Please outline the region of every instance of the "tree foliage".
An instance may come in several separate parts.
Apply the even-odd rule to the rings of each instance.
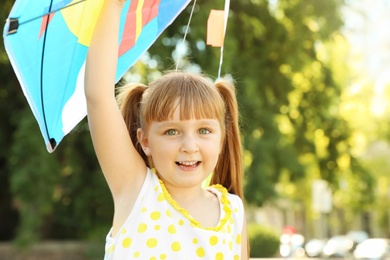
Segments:
[[[352,133],[346,121],[340,116],[339,109],[340,98],[344,85],[326,53],[330,51],[326,47],[335,42],[340,35],[339,31],[343,23],[339,11],[342,4],[341,0],[321,1],[311,1],[287,0],[271,1],[259,0],[257,1],[232,1],[224,49],[224,60],[223,71],[231,75],[237,81],[239,101],[241,106],[243,137],[247,164],[245,194],[248,201],[258,205],[262,205],[276,196],[275,184],[282,178],[286,178],[293,183],[309,175],[329,181],[336,190],[340,180],[340,174],[343,170],[342,161],[349,161],[347,169],[362,177],[367,177],[370,184],[370,177],[350,153],[349,139]],[[196,64],[206,72],[216,74],[219,61],[219,50],[205,45],[207,15],[210,9],[223,9],[223,1],[199,1],[191,25],[190,33],[187,37],[187,65]],[[170,39],[171,46],[155,45],[151,50],[154,56],[165,57],[174,50],[176,44],[182,37],[178,36],[176,27],[172,27],[163,36]],[[171,60],[161,60],[166,64],[170,65]],[[185,19],[188,15],[184,14],[179,19]],[[369,185],[368,192],[373,185]]]

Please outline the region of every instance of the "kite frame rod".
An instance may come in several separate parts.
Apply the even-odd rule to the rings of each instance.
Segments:
[[[77,2],[73,3],[61,8],[52,11],[51,12],[49,8],[49,12],[45,14],[32,18],[21,23],[18,24],[21,25],[22,25],[43,17],[59,11],[73,6],[80,3],[87,1],[88,0],[80,0]],[[51,9],[51,6],[50,7]]]

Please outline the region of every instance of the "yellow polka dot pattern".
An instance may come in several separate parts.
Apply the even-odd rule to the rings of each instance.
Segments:
[[[147,225],[145,223],[141,223],[140,225],[139,223],[138,229],[138,233],[144,233],[147,229]]]
[[[215,256],[215,260],[223,260],[224,258],[224,254],[222,252],[218,252]]]
[[[176,229],[174,225],[172,224],[168,226],[168,233],[171,234],[175,234],[176,233]]]
[[[241,244],[241,234],[238,234],[236,238],[236,242],[237,244]]]
[[[160,193],[158,196],[157,200],[160,202],[164,201],[165,197],[164,197],[163,193]]]
[[[153,248],[157,246],[158,242],[157,239],[153,238],[151,238],[147,240],[146,244],[149,248]]]
[[[155,211],[150,214],[150,218],[153,220],[158,220],[160,218],[161,214],[160,212],[156,211]]]
[[[211,236],[209,240],[209,242],[211,246],[215,246],[218,242],[218,237],[216,236]]]
[[[130,247],[132,240],[132,239],[127,237],[127,238],[124,239],[122,243],[122,245],[125,249],[126,248]]]
[[[192,259],[239,260],[241,252],[241,232],[243,217],[242,203],[237,196],[228,194],[225,189],[219,186],[210,189],[220,199],[222,210],[220,223],[215,227],[203,227],[182,208],[170,197],[163,183],[152,173],[144,182],[152,190],[142,189],[138,199],[133,208],[132,213],[116,237],[107,236],[105,260],[148,259],[152,260],[165,259]]]
[[[181,250],[181,246],[179,242],[176,241],[172,243],[171,247],[172,251],[177,252]]]
[[[205,255],[205,250],[201,247],[200,247],[196,249],[196,255],[199,257],[204,257]]]
[[[114,249],[115,247],[113,243],[112,245],[108,247],[107,252],[110,253],[114,252]]]

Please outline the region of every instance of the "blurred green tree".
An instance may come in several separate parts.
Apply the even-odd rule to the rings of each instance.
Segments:
[[[288,180],[293,183],[309,175],[329,181],[335,190],[339,184],[340,158],[345,158],[351,162],[347,167],[358,174],[366,177],[366,173],[349,151],[350,147],[348,142],[351,132],[346,121],[339,114],[340,96],[345,85],[336,78],[340,76],[329,60],[323,57],[329,49],[322,47],[336,41],[342,24],[340,11],[343,1],[339,0],[321,1],[289,1],[285,0],[271,1],[262,0],[258,1],[232,1],[224,49],[224,59],[223,72],[230,73],[237,83],[241,111],[244,146],[247,151],[245,159],[247,164],[245,194],[248,201],[260,206],[276,196],[275,184],[287,175]],[[163,35],[163,40],[152,47],[150,52],[165,68],[170,67],[180,51],[185,58],[181,63],[185,68],[217,73],[220,52],[218,48],[206,47],[206,21],[210,9],[223,9],[223,1],[205,1],[200,0],[197,5],[184,49],[181,43],[183,37],[178,37],[177,32],[185,32],[185,27],[170,27]],[[185,11],[179,20],[188,19]],[[167,60],[160,57],[172,57]]]
[[[0,45],[0,77],[1,81],[0,94],[0,148],[0,177],[0,240],[4,240],[9,239],[15,235],[18,218],[18,211],[13,207],[12,196],[9,186],[11,175],[8,163],[8,157],[10,152],[10,148],[12,144],[12,136],[16,129],[15,123],[11,121],[11,117],[16,116],[17,112],[21,110],[25,105],[22,92],[18,85],[17,80],[10,65],[3,45]],[[10,0],[6,0],[0,2],[0,20],[4,22],[14,1]]]

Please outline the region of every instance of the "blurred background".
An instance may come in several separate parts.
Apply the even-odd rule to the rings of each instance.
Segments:
[[[328,257],[363,258],[366,251],[384,253],[369,258],[385,258],[389,250],[390,224],[390,77],[390,33],[390,0],[232,0],[226,35],[222,73],[235,80],[240,104],[242,137],[245,153],[245,202],[252,257]],[[2,44],[0,50],[0,259],[26,259],[30,249],[68,253],[67,259],[102,259],[105,236],[111,225],[113,208],[111,196],[95,157],[85,119],[65,138],[53,154],[47,152],[36,122],[19,85]],[[221,50],[206,45],[206,26],[210,9],[224,9],[224,0],[197,0],[188,36],[183,43],[183,37],[191,10],[191,4],[126,75],[121,82],[148,82],[160,76],[162,71],[173,68],[178,59],[184,70],[202,71],[216,78]],[[14,0],[1,0],[0,5],[0,20],[5,22]],[[81,250],[70,258],[68,252]],[[22,248],[25,256],[18,256]],[[44,249],[39,245],[49,245]]]

